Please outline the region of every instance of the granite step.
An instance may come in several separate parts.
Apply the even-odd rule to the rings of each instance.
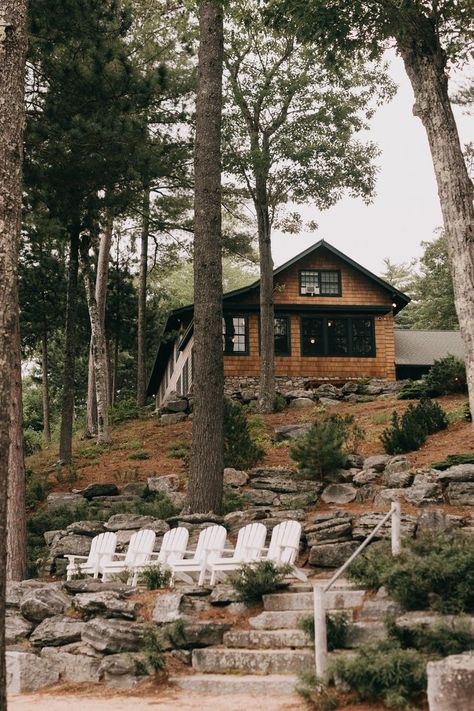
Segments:
[[[243,693],[247,696],[255,696],[256,704],[254,708],[262,708],[262,700],[268,696],[279,696],[293,694],[298,683],[298,676],[287,674],[283,675],[277,674],[262,675],[236,674],[210,674],[195,674],[169,677],[170,683],[183,690],[193,692],[193,700],[198,701],[194,694],[210,694],[214,697],[220,695],[237,695]]]
[[[276,611],[265,611],[254,617],[249,619],[249,623],[252,628],[258,630],[294,630],[298,629],[298,624],[300,620],[313,614],[313,609],[308,609],[304,610]],[[347,616],[350,622],[353,617],[353,613],[352,609],[347,609]],[[334,609],[329,608],[327,612],[336,612],[340,610]]]
[[[307,648],[311,646],[309,638],[303,631],[295,629],[280,629],[276,630],[231,630],[225,633],[223,637],[223,643],[226,647],[233,648],[261,649],[300,648]]]
[[[297,592],[293,593],[274,593],[263,596],[264,611],[287,611],[304,610],[308,611],[313,610],[314,602],[312,592]],[[326,603],[327,609],[347,609],[357,607],[361,605],[364,599],[366,593],[364,590],[335,588],[326,593]]]
[[[196,672],[207,673],[218,673],[267,674],[297,674],[304,671],[312,670],[314,666],[314,653],[309,649],[292,650],[282,649],[230,649],[219,646],[192,650],[192,667]]]

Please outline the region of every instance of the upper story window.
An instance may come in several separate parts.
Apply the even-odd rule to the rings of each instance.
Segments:
[[[307,296],[341,296],[341,274],[339,270],[312,270],[304,270],[300,271],[300,295]]]
[[[248,355],[248,321],[246,316],[231,316],[226,315],[222,320],[223,326],[223,347],[225,355]]]

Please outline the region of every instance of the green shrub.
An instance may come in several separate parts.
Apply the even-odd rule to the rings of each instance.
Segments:
[[[239,594],[241,600],[247,604],[253,604],[260,601],[263,595],[273,592],[278,589],[284,578],[288,575],[291,570],[291,566],[278,566],[271,561],[263,561],[251,564],[243,564],[238,571],[229,576],[229,580],[234,588]]]
[[[139,418],[142,414],[142,410],[137,406],[136,399],[129,399],[119,400],[110,408],[109,417],[111,424],[117,424],[130,420]]]
[[[166,456],[169,459],[181,459],[185,465],[187,469],[189,465],[191,446],[190,442],[183,440],[172,443],[168,448]]]
[[[151,667],[156,671],[161,671],[166,665],[166,661],[163,648],[163,644],[159,634],[152,628],[148,628],[145,632],[143,637],[142,648],[146,661],[146,664]]]
[[[311,706],[312,706],[318,711],[334,711],[347,703],[347,697],[335,688],[327,686],[316,678],[315,674],[311,672],[304,672],[299,675],[299,682],[296,688],[296,692]]]
[[[347,458],[347,450],[350,446],[350,440],[359,437],[360,430],[354,423],[354,418],[350,416],[343,416],[336,414],[323,414],[316,419],[309,430],[304,436],[297,439],[290,447],[290,457],[297,462],[299,470],[307,478],[323,478],[327,474],[345,465]]]
[[[466,454],[462,454],[448,455],[445,460],[438,462],[432,464],[431,467],[438,470],[445,470],[453,466],[461,464],[470,463],[474,463],[474,453],[468,453]]]
[[[26,456],[31,455],[42,450],[44,441],[42,433],[38,431],[34,430],[30,428],[26,428],[23,430],[24,446],[24,452]]]
[[[344,648],[346,644],[349,625],[349,620],[347,612],[334,612],[326,614],[327,642],[328,651]],[[307,634],[314,645],[314,615],[308,615],[301,618],[298,622],[298,628]]]
[[[254,466],[264,457],[264,449],[256,442],[252,436],[248,421],[243,408],[240,404],[225,397],[224,404],[224,466],[240,469],[248,469]]]
[[[394,410],[391,419],[391,425],[383,431],[380,437],[385,451],[389,454],[398,454],[419,449],[426,440],[427,436],[448,426],[448,420],[446,414],[439,404],[427,398],[423,398],[417,405],[410,404],[400,419]]]
[[[450,538],[441,536],[425,536],[410,543],[399,556],[391,558],[388,546],[375,546],[353,562],[347,572],[351,579],[368,588],[373,589],[384,586],[392,597],[406,610],[426,609],[431,608],[444,614],[470,612],[474,611],[474,550],[470,541],[461,534]]]
[[[106,513],[107,518],[115,514],[122,513],[134,513],[146,516],[151,516],[163,520],[174,517],[179,511],[169,498],[163,492],[152,492],[146,490],[143,499],[135,502],[114,504]]]
[[[51,487],[47,475],[37,473],[27,467],[25,474],[26,486],[26,490],[25,494],[26,498],[26,507],[27,511],[37,508],[38,504],[43,502],[46,498]]]
[[[145,450],[141,450],[141,451],[132,452],[128,457],[129,460],[146,460],[150,459],[151,456],[149,452]]]
[[[424,397],[427,397],[428,393],[426,384],[424,380],[419,380],[417,381],[411,381],[405,385],[403,387],[397,395],[397,399],[402,400],[408,400],[413,399],[418,400]]]
[[[224,490],[223,505],[223,515],[237,511],[242,511],[244,508],[244,501],[242,495],[237,491],[232,489],[228,490]]]
[[[138,580],[139,584],[143,584],[148,590],[154,590],[166,587],[169,585],[171,574],[170,570],[161,566],[160,564],[155,564],[144,567],[139,576]]]
[[[360,701],[383,701],[388,708],[408,708],[413,704],[418,704],[426,688],[426,658],[416,650],[408,649],[402,649],[390,641],[362,646],[354,656],[338,658],[331,667],[332,675],[337,678],[339,683],[345,684],[352,690],[356,692]]]
[[[409,626],[401,626],[397,624],[394,618],[387,618],[386,624],[389,637],[404,649],[411,648],[430,655],[443,657],[472,650],[474,645],[474,638],[469,625],[464,619],[458,619],[449,624],[441,620],[431,627],[427,625],[420,624]]]
[[[281,412],[285,410],[287,406],[287,401],[285,397],[281,393],[277,393],[275,397],[274,404],[274,412]]]
[[[437,395],[453,393],[463,393],[467,392],[467,385],[465,364],[463,360],[453,355],[449,355],[441,359],[436,360],[426,376],[424,378],[428,392],[432,395]]]

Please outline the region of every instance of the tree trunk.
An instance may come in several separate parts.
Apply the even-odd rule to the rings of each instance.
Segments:
[[[191,512],[220,512],[222,507],[223,479],[223,354],[222,331],[222,261],[221,228],[221,156],[220,149],[222,97],[223,34],[223,9],[220,1],[204,1],[200,5],[200,41],[198,63],[198,88],[196,109],[195,168],[195,197],[194,201],[195,221],[194,250],[194,341],[195,353],[193,378],[194,400],[193,438],[188,491],[188,505]]]
[[[48,369],[49,365],[48,360],[48,333],[45,325],[43,332],[42,341],[42,399],[43,421],[43,434],[46,446],[51,443],[50,413],[49,390],[49,380]]]
[[[25,491],[25,475],[23,429],[22,392],[20,344],[19,312],[16,308],[15,334],[14,335],[15,341],[12,353],[11,378],[11,410],[10,433],[8,495],[7,518],[7,580],[19,581],[26,577],[26,514]]]
[[[72,444],[74,409],[75,379],[76,339],[79,253],[80,227],[76,225],[70,229],[70,246],[68,272],[66,315],[64,368],[63,381],[59,458],[62,463],[69,465],[72,461]]]
[[[88,439],[97,436],[97,403],[93,356],[92,337],[91,337],[89,350],[88,369],[87,395],[86,410],[86,425],[84,437]]]
[[[432,31],[431,46],[421,46],[415,42],[409,47],[399,42],[399,47],[415,96],[414,114],[420,118],[426,130],[434,167],[451,265],[455,298],[455,305],[466,354],[466,368],[471,413],[474,413],[474,222],[473,187],[466,168],[458,133],[449,98],[445,55]]]
[[[6,25],[5,34],[0,36],[0,137],[0,355],[0,580],[0,711],[6,711],[5,626],[5,588],[6,582],[8,462],[9,458],[11,405],[12,390],[11,385],[11,376],[17,343],[18,303],[17,276],[21,205],[21,175],[23,151],[24,109],[24,81],[26,50],[26,2],[22,0],[3,0],[0,18]]]
[[[101,326],[105,336],[105,317],[108,277],[108,271],[113,232],[113,219],[108,216],[101,236],[99,248],[95,289],[95,295]],[[91,337],[89,354],[88,373],[88,389],[86,413],[86,428],[84,436],[88,438],[95,437],[98,433],[98,415],[97,390],[94,361],[92,335]],[[109,373],[108,356],[105,363],[107,378],[107,402],[109,402]]]
[[[255,205],[257,216],[259,248],[260,274],[260,380],[259,409],[262,413],[270,413],[274,410],[275,394],[274,328],[273,277],[273,263],[271,247],[271,227],[268,206],[266,178],[257,172],[256,176]]]
[[[108,374],[106,341],[100,308],[93,288],[87,243],[82,243],[81,248],[81,265],[91,326],[92,340],[92,347],[96,388],[98,421],[97,443],[107,443],[111,441],[109,428],[108,405]]]
[[[144,407],[146,399],[146,312],[147,278],[148,246],[150,205],[150,189],[147,185],[144,189],[143,202],[143,217],[141,237],[141,247],[138,292],[138,322],[137,327],[138,331],[137,340],[137,403],[138,407]]]

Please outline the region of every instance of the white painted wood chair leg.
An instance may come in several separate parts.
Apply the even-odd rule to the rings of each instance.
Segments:
[[[315,584],[313,588],[314,610],[315,642],[315,663],[317,680],[326,683],[328,675],[327,668],[328,664],[327,655],[327,638],[326,615],[326,595],[323,585]]]
[[[399,555],[401,551],[401,508],[400,503],[400,501],[392,502],[392,518],[391,535],[392,555],[395,556]]]

